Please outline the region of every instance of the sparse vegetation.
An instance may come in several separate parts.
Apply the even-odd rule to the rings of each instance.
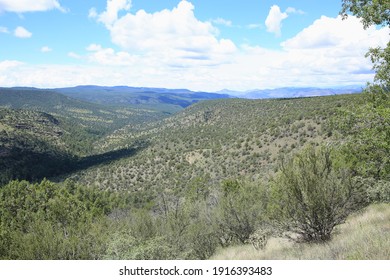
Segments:
[[[356,189],[356,183],[365,188],[361,195],[369,202],[388,201],[387,181],[360,177],[359,181],[350,178],[349,165],[344,166],[343,153],[335,153],[329,158],[319,152],[306,152],[307,157],[324,169],[324,176],[313,177],[311,164],[297,165],[298,157],[305,163],[303,147],[310,146],[315,151],[322,151],[320,143],[338,143],[330,134],[333,128],[327,120],[337,118],[337,112],[361,101],[359,94],[329,97],[280,100],[242,100],[236,99],[200,102],[173,116],[156,121],[137,121],[112,132],[96,127],[93,122],[72,125],[66,115],[45,113],[23,109],[1,109],[0,119],[2,135],[2,173],[4,185],[1,189],[3,218],[13,209],[7,196],[17,199],[21,209],[11,225],[2,218],[1,258],[31,259],[207,259],[223,248],[252,244],[264,252],[275,239],[300,224],[300,214],[304,214],[303,208],[293,216],[286,215],[286,206],[296,207],[291,199],[286,200],[288,176],[293,174],[315,179],[316,195],[308,196],[313,200],[308,204],[316,209],[318,216],[336,214],[324,227],[324,235],[318,234],[316,226],[323,225],[314,223],[302,240],[324,241],[333,238],[332,234],[354,208],[349,200],[349,190]],[[71,110],[83,123],[86,115],[92,120],[95,110],[82,108]],[[66,226],[61,225],[59,213],[69,202],[77,208],[67,210]],[[35,189],[48,189],[50,194],[38,204]],[[39,180],[46,176],[60,182],[69,177],[78,183],[53,183]],[[296,157],[279,171],[280,158]],[[344,207],[328,210],[326,202]],[[14,178],[39,182],[32,183],[15,181],[7,183]],[[22,215],[27,223],[21,223],[18,215]],[[336,160],[336,164],[328,164],[327,159]],[[76,247],[79,242],[90,245]],[[45,240],[38,239],[41,235],[48,236]],[[328,195],[333,191],[341,196]],[[108,110],[100,114],[107,115]],[[281,113],[285,118],[278,118]]]
[[[328,243],[295,243],[288,239],[284,238],[271,238],[264,250],[256,250],[251,245],[239,246],[235,246],[218,250],[211,258],[217,260],[254,260],[258,259],[279,260],[385,260],[390,260],[390,231],[389,227],[390,215],[390,206],[387,204],[374,204],[350,216],[345,223],[336,227],[334,237]]]

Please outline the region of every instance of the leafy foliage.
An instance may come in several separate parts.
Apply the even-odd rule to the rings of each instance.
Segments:
[[[254,233],[257,227],[261,227],[266,222],[268,215],[266,212],[268,200],[268,195],[264,186],[260,185],[252,185],[248,183],[244,184],[239,182],[236,180],[227,180],[222,185],[222,194],[218,201],[216,222],[219,228],[219,235],[221,246],[227,246],[239,242],[243,244],[247,241],[252,233]]]
[[[354,180],[348,170],[336,168],[335,163],[335,153],[328,147],[321,147],[317,149],[311,146],[309,146],[289,160],[282,163],[280,173],[274,178],[274,192],[273,203],[276,203],[276,216],[286,218],[280,222],[286,225],[286,228],[298,235],[298,240],[312,242],[321,242],[328,241],[331,237],[334,227],[344,222],[348,215],[365,205],[365,195],[363,185],[356,180]]]
[[[373,68],[376,72],[374,83],[368,85],[365,91],[365,98],[363,102],[354,107],[352,107],[344,113],[344,117],[338,119],[335,126],[339,131],[344,139],[345,147],[344,151],[346,158],[350,158],[350,164],[357,174],[367,177],[373,177],[378,180],[381,179],[390,180],[390,164],[388,155],[390,154],[390,74],[390,43],[389,41],[383,50],[379,47],[371,48],[366,56],[370,57],[373,64]],[[362,19],[365,29],[372,25],[379,25],[390,26],[390,5],[389,1],[376,0],[370,1],[344,1],[341,13],[347,18],[347,11]]]
[[[351,13],[362,19],[365,29],[371,25],[390,25],[390,3],[386,0],[343,0],[342,7],[340,14],[345,18],[348,16],[348,13]]]
[[[334,127],[339,133],[339,138],[342,144],[341,148],[348,165],[358,175],[378,179],[390,180],[390,164],[389,157],[384,156],[390,154],[390,99],[385,98],[381,98],[380,93],[371,91],[365,93],[365,99],[343,111],[338,117],[333,120]]]
[[[104,217],[121,199],[113,194],[79,186],[69,181],[59,185],[46,180],[40,183],[32,184],[25,181],[13,181],[0,189],[0,259],[95,259],[102,258],[107,241],[108,225]]]

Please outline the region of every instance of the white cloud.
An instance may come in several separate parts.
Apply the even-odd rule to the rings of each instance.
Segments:
[[[263,27],[262,24],[250,24],[246,26],[248,29],[258,29]]]
[[[384,45],[389,39],[388,32],[388,28],[383,28],[379,30],[372,26],[366,30],[363,29],[360,20],[353,16],[350,17],[346,20],[342,20],[340,16],[333,18],[323,16],[311,25],[300,32],[294,37],[283,42],[282,46],[287,49],[311,49],[320,48],[343,49],[354,52],[368,49],[368,48],[379,44]]]
[[[57,9],[64,12],[65,10],[59,3],[57,0],[0,0],[0,12],[14,12],[19,13],[30,12],[45,11],[55,9]]]
[[[373,79],[370,60],[363,56],[370,46],[384,46],[389,40],[389,28],[377,29],[373,27],[365,30],[357,17],[350,16],[345,22],[338,18],[322,17],[292,38],[283,42],[281,50],[272,50],[256,46],[243,45],[238,48],[229,40],[217,38],[211,23],[197,21],[190,8],[191,13],[187,14],[180,22],[191,22],[194,29],[193,33],[186,31],[186,26],[180,31],[173,29],[172,34],[164,30],[170,30],[167,26],[156,27],[157,23],[151,22],[151,26],[155,27],[162,41],[155,46],[144,45],[145,51],[139,46],[130,46],[106,48],[98,44],[87,45],[85,54],[68,53],[68,56],[80,59],[78,65],[33,65],[12,61],[0,62],[0,84],[7,86],[26,86],[49,87],[73,86],[80,84],[116,85],[125,85],[176,88],[185,88],[210,91],[228,88],[235,90],[245,90],[257,88],[271,88],[287,86],[311,86],[324,87],[362,84]],[[189,44],[187,49],[181,49],[182,43],[166,43],[164,39],[188,40],[197,36],[204,37],[205,42],[199,42],[199,45]],[[156,14],[142,13],[151,20],[159,19]],[[114,28],[125,17],[129,17],[128,13],[111,24]],[[144,40],[143,34],[133,33],[136,38]],[[160,12],[172,16],[173,10],[165,10]],[[173,36],[183,31],[183,36]],[[203,46],[208,42],[212,43],[207,47]],[[137,18],[137,14],[129,16]],[[142,33],[142,27],[138,31]]]
[[[346,20],[343,21],[340,16],[333,18],[323,16],[311,25],[303,30],[294,37],[284,41],[281,45],[286,56],[281,62],[280,67],[284,69],[288,69],[298,77],[312,83],[337,84],[359,80],[363,83],[366,80],[372,79],[373,75],[371,70],[372,66],[369,60],[364,56],[370,47],[376,46],[380,46],[384,47],[389,40],[389,28],[376,29],[374,26],[364,31],[362,24],[358,18],[351,16]]]
[[[210,22],[202,22],[196,18],[193,11],[194,7],[190,2],[183,0],[176,7],[171,10],[166,9],[153,13],[148,13],[144,10],[140,10],[134,14],[129,12],[118,18],[118,11],[128,11],[131,6],[130,1],[118,0],[116,1],[107,1],[107,6],[106,11],[96,16],[97,20],[104,23],[106,27],[110,32],[112,42],[124,50],[133,52],[147,56],[158,56],[160,61],[165,62],[173,67],[209,66],[221,63],[225,63],[230,60],[229,56],[237,50],[235,44],[230,40],[217,38],[218,34],[218,29],[213,26]]]
[[[1,26],[0,27],[0,33],[9,33],[8,28]]]
[[[131,0],[107,0],[107,3],[106,10],[98,16],[98,20],[105,24],[107,26],[109,26],[115,22],[118,18],[118,12],[122,10],[129,11],[131,7]],[[94,13],[92,9],[92,15],[91,13],[91,9],[90,11],[90,16],[94,16]]]
[[[18,26],[14,31],[14,36],[18,37],[19,38],[28,38],[32,37],[32,33],[30,32],[26,29],[24,27]]]
[[[209,71],[209,80],[213,87],[238,89],[263,88],[273,88],[287,86],[304,86],[329,87],[356,84],[364,85],[366,81],[371,81],[374,75],[371,62],[364,56],[370,46],[380,46],[384,47],[389,40],[389,28],[376,29],[375,26],[365,31],[360,21],[355,17],[351,16],[343,21],[339,18],[329,18],[323,17],[292,38],[283,42],[281,50],[272,50],[255,46],[244,45],[240,47],[240,52],[235,55],[234,63],[219,66],[215,71]],[[304,37],[301,33],[305,34],[308,29],[311,33]],[[321,42],[327,40],[327,44],[321,47]],[[195,77],[201,77],[201,73],[194,74]]]
[[[43,46],[41,49],[41,52],[46,53],[50,52],[53,50],[51,48],[47,46]]]
[[[276,5],[273,5],[270,9],[269,13],[265,21],[265,24],[268,32],[273,33],[278,37],[282,36],[281,35],[282,21],[287,18],[289,14],[301,14],[299,15],[305,14],[305,12],[299,9],[297,9],[293,7],[288,7],[285,12],[281,12],[280,7]]]
[[[280,36],[281,34],[282,21],[288,17],[288,13],[282,13],[278,5],[273,5],[270,9],[270,11],[265,21],[265,23],[268,32],[275,33],[276,36]]]
[[[81,59],[82,57],[82,56],[73,52],[68,52],[67,56],[75,59]]]
[[[223,25],[229,27],[233,26],[232,25],[232,21],[221,18],[216,18],[218,19],[213,19],[212,22],[218,25]]]
[[[113,86],[117,85],[152,86],[157,86],[166,83],[173,87],[178,78],[177,76],[170,82],[172,75],[167,76],[166,73],[161,72],[157,69],[147,69],[136,67],[121,67],[109,65],[84,65],[80,64],[76,65],[66,65],[24,64],[20,62],[4,61],[0,61],[0,84],[3,86],[31,86],[45,88],[62,87],[91,84]]]
[[[0,70],[2,71],[6,71],[8,69],[19,66],[19,65],[23,65],[23,63],[19,61],[13,60],[3,60],[5,61],[0,61]]]
[[[91,44],[85,49],[88,51],[100,51],[102,48],[100,45],[96,44]]]
[[[305,12],[299,9],[297,9],[293,7],[288,7],[285,12],[288,14],[292,14],[290,13],[297,14],[301,14],[301,15],[305,14]]]
[[[13,76],[14,73],[18,73],[13,70],[19,68],[17,67],[23,65],[23,63],[19,61],[13,60],[3,60],[5,61],[0,61],[0,84],[3,86],[11,86],[16,84],[11,81],[17,81],[17,76],[15,79]]]
[[[88,14],[88,18],[97,18],[98,16],[96,8],[95,9],[94,7],[90,9]]]
[[[103,48],[99,45],[95,44],[91,44],[86,48],[88,52],[89,50],[88,59],[89,61],[103,65],[124,66],[129,66],[135,64],[137,57],[133,56],[126,52],[122,51],[116,52],[111,48]]]

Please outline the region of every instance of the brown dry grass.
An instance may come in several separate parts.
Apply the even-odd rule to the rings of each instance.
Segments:
[[[221,250],[214,255],[211,259],[220,260],[252,260],[257,259],[280,260],[313,260],[346,260],[350,259],[365,260],[390,260],[390,204],[376,204],[368,207],[362,211],[353,215],[347,219],[346,223],[336,228],[334,236],[330,242],[323,244],[296,244],[286,239],[278,238],[274,238],[269,241],[265,249],[257,251],[250,245],[232,247]]]

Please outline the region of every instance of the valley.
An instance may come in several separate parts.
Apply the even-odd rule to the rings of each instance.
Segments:
[[[172,99],[156,98],[164,103],[151,103],[137,107],[133,101],[120,102],[115,96],[125,96],[123,87],[113,89],[114,98],[110,101],[107,88],[100,89],[93,100],[89,100],[93,93],[90,86],[77,93],[77,88],[50,90],[26,88],[0,88],[0,146],[1,212],[3,217],[12,217],[13,223],[2,221],[3,229],[0,234],[7,243],[1,245],[3,258],[40,259],[208,259],[219,250],[246,243],[257,230],[272,227],[283,215],[278,203],[285,198],[278,190],[284,166],[290,160],[315,152],[317,164],[321,165],[321,153],[328,148],[332,150],[332,164],[323,166],[337,173],[335,180],[344,180],[344,166],[349,154],[344,143],[350,136],[346,135],[343,116],[363,104],[366,97],[361,94],[352,94],[299,98],[259,99],[255,100],[207,95],[201,100],[196,92],[184,97],[189,103],[172,103]],[[368,198],[354,205],[352,209],[361,209],[370,201],[386,202],[388,198],[387,179],[348,179],[355,181],[360,191],[352,196],[354,200],[360,196],[363,188]],[[35,232],[47,235],[49,244],[59,238],[61,244],[66,244],[78,252],[75,256],[66,247],[43,251],[41,241],[35,239]],[[77,242],[91,242],[92,248],[79,248]],[[71,233],[74,242],[60,234],[64,230]],[[350,165],[351,170],[363,178],[358,168]],[[159,89],[163,97],[169,95],[166,90]],[[131,88],[128,96],[135,98]],[[64,217],[61,210],[70,214]],[[82,232],[90,233],[83,237]]]

